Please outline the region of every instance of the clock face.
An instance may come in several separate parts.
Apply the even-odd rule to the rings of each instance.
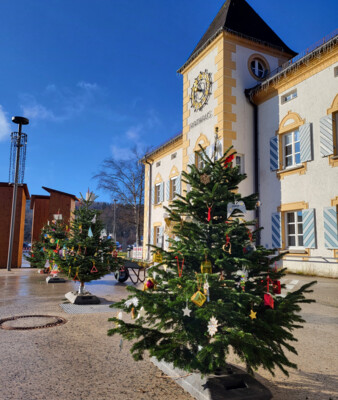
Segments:
[[[198,76],[195,79],[191,91],[190,99],[191,101],[191,107],[194,108],[194,111],[202,110],[207,103],[211,93],[211,88],[212,84],[211,75],[206,69],[204,72],[200,72]]]

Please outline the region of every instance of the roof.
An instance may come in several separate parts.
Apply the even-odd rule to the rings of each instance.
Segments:
[[[30,197],[28,189],[27,184],[18,184],[18,187],[23,187],[26,197],[27,201],[28,199],[29,201]],[[0,182],[0,187],[4,187],[13,186],[15,185],[12,183],[4,182]]]
[[[72,194],[67,193],[53,189],[49,188],[43,186],[42,188],[51,194],[54,193],[58,193],[63,195],[68,196],[74,199],[75,201],[78,200],[76,196]]]
[[[289,55],[294,56],[297,54],[286,45],[279,37],[266,23],[245,0],[227,0],[223,5],[205,33],[200,40],[186,62],[177,72],[181,72],[201,51],[223,31],[226,31],[231,33],[276,49]]]
[[[145,154],[143,158],[140,161],[144,163],[153,156],[160,151],[171,144],[172,144],[181,139],[183,136],[182,132],[179,132],[181,133],[177,134],[151,151]]]
[[[38,199],[50,199],[50,196],[46,195],[32,195],[31,198],[30,205],[30,209],[33,209],[35,200]]]
[[[337,29],[319,41],[311,46],[310,46],[303,52],[302,52],[292,59],[286,62],[276,69],[270,72],[266,79],[264,81],[253,87],[245,90],[246,95],[251,98],[260,91],[265,90],[272,84],[279,82],[284,78],[285,78],[291,73],[299,69],[303,65],[308,66],[310,61],[313,59],[319,58],[322,54],[332,51],[338,44],[338,29]]]

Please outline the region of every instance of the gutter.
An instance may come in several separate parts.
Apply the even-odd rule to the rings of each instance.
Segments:
[[[151,208],[152,204],[151,200],[152,182],[152,163],[151,163],[146,159],[143,161],[149,165],[149,192],[148,217],[148,244],[147,259],[150,260],[150,248],[149,246],[151,238]]]
[[[252,100],[252,93],[250,89],[245,89],[245,95],[249,102],[253,107],[253,112],[254,134],[254,187],[255,193],[259,194],[260,183],[259,176],[259,149],[258,126],[258,107]],[[255,215],[257,223],[257,227],[260,228],[260,208],[261,207],[257,206],[255,211]],[[258,231],[256,237],[256,244],[259,245],[261,244],[261,238],[260,231]]]

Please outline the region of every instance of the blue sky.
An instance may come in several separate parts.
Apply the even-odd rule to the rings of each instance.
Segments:
[[[87,191],[88,186],[96,192],[96,183],[92,178],[105,158],[112,156],[118,159],[128,159],[131,147],[136,146],[142,151],[148,146],[160,144],[180,131],[182,123],[182,77],[175,72],[182,66],[224,2],[222,0],[0,0],[0,50],[2,54],[0,68],[0,181],[8,181],[10,132],[16,130],[16,125],[11,122],[11,116],[18,115],[29,117],[31,123],[24,128],[28,138],[25,180],[31,194],[47,194],[40,186],[45,186],[77,195]],[[337,28],[338,2],[334,0],[248,0],[248,2],[292,50],[300,52]],[[108,193],[98,192],[100,201],[111,201]]]

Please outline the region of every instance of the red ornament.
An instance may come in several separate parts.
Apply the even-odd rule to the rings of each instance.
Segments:
[[[226,234],[226,247],[230,242],[230,238],[228,234]]]
[[[148,279],[146,282],[146,287],[149,289],[153,289],[155,285],[153,280],[152,279]]]
[[[250,242],[252,242],[253,236],[252,237],[252,233],[249,229],[248,231],[248,235]]]
[[[112,253],[112,256],[116,258],[118,255],[118,253],[115,249]]]
[[[208,223],[211,219],[211,207],[208,207],[208,218],[207,216]]]
[[[181,254],[183,259],[182,258],[181,267],[179,262],[179,258],[180,257],[176,256],[175,257],[177,261],[177,265],[179,278],[180,277],[181,277],[183,272],[184,262],[184,258],[181,252],[177,252],[180,254]]]
[[[94,262],[93,265],[93,266],[90,272],[93,273],[98,272],[97,268],[96,267]]]
[[[272,309],[274,309],[274,300],[270,294],[268,293],[266,294],[264,294],[264,305],[270,307]]]
[[[276,294],[281,294],[281,282],[278,280],[274,280],[273,283],[273,293]]]
[[[224,163],[224,167],[227,168],[230,163],[234,160],[234,154],[233,154],[229,156],[225,159]]]

